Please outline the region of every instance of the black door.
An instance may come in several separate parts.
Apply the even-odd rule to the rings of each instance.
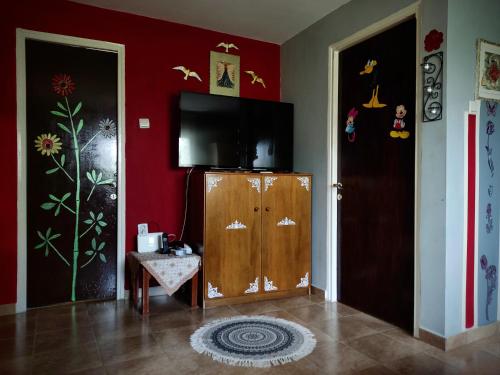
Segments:
[[[29,40],[26,43],[27,162],[27,306],[33,307],[78,300],[114,298],[116,294],[116,265],[117,209],[116,201],[117,164],[117,55],[110,52]]]
[[[411,19],[340,53],[339,108],[339,180],[343,185],[338,202],[339,274],[339,301],[408,330],[413,330],[414,290],[414,188],[415,116],[416,24],[415,19]]]

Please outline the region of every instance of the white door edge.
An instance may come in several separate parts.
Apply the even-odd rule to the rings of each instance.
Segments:
[[[121,44],[55,34],[34,31],[18,28],[16,32],[16,80],[17,102],[17,292],[16,313],[23,312],[27,310],[27,234],[26,211],[27,205],[26,198],[26,164],[27,152],[26,129],[26,68],[25,41],[29,39],[60,44],[92,48],[116,52],[118,60],[117,72],[118,98],[118,152],[117,165],[118,171],[117,196],[117,284],[116,299],[123,299],[125,295],[124,291],[125,271],[125,201],[125,122],[125,46]]]

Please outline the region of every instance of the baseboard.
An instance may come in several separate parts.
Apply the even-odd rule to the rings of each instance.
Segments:
[[[321,295],[321,296],[325,297],[325,292],[324,290],[317,287],[313,285],[311,285],[311,294],[317,295]]]
[[[0,305],[0,316],[4,315],[8,315],[15,314],[16,312],[16,304],[4,304]]]
[[[167,294],[164,288],[160,286],[156,286],[158,287],[150,287],[149,290],[149,296],[152,297],[156,296],[167,295]],[[130,295],[130,291],[125,289],[124,294],[124,299],[128,300]],[[138,297],[142,299],[142,288],[138,288]]]
[[[420,328],[419,333],[419,338],[423,341],[445,351],[453,350],[457,348],[494,335],[496,334],[500,334],[500,321],[489,325],[474,328],[456,335],[451,336],[446,338],[430,331]]]

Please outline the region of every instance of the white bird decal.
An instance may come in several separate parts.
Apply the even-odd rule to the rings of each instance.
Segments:
[[[227,54],[230,48],[234,48],[234,49],[238,50],[238,48],[235,44],[231,43],[226,43],[222,42],[218,44],[217,47],[221,47],[226,49],[225,53],[226,52]]]
[[[184,79],[185,80],[189,79],[187,78],[189,77],[193,77],[197,79],[201,82],[202,80],[198,74],[194,71],[192,71],[188,69],[183,66],[177,66],[172,68],[173,70],[177,70],[181,71],[185,74]]]
[[[265,89],[266,87],[266,86],[263,79],[262,78],[257,76],[254,71],[246,71],[244,72],[252,76],[252,82],[250,83],[254,84],[256,82],[260,83]]]

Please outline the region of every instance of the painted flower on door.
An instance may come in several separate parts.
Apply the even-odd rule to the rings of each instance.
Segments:
[[[55,93],[61,96],[62,100],[55,102],[56,108],[49,111],[57,120],[57,126],[61,133],[57,134],[53,131],[38,135],[34,141],[35,148],[43,156],[50,157],[51,166],[45,172],[48,178],[59,179],[58,184],[65,185],[67,192],[61,195],[48,191],[47,200],[40,205],[41,209],[54,216],[67,215],[69,220],[73,220],[72,232],[58,233],[47,218],[47,228],[39,228],[36,232],[40,241],[34,248],[43,251],[44,256],[48,257],[51,253],[58,257],[64,266],[71,268],[71,301],[76,301],[76,287],[79,270],[87,266],[97,259],[103,263],[107,263],[106,250],[106,242],[98,240],[107,225],[104,214],[100,212],[88,211],[89,217],[81,217],[82,210],[92,197],[92,192],[101,185],[111,184],[115,182],[113,178],[104,176],[102,171],[94,169],[85,171],[81,169],[81,154],[94,139],[100,135],[109,138],[116,137],[116,126],[113,120],[106,118],[99,123],[99,130],[84,143],[80,138],[80,133],[85,126],[82,116],[83,101],[72,102],[67,98],[76,91],[76,85],[69,74],[55,74],[52,79],[52,88]],[[72,249],[67,249],[58,248],[57,240],[67,235],[72,236]],[[84,197],[81,187],[83,175],[92,183],[91,193]],[[70,160],[76,167],[71,170],[67,167]],[[63,143],[60,134],[66,136]]]

